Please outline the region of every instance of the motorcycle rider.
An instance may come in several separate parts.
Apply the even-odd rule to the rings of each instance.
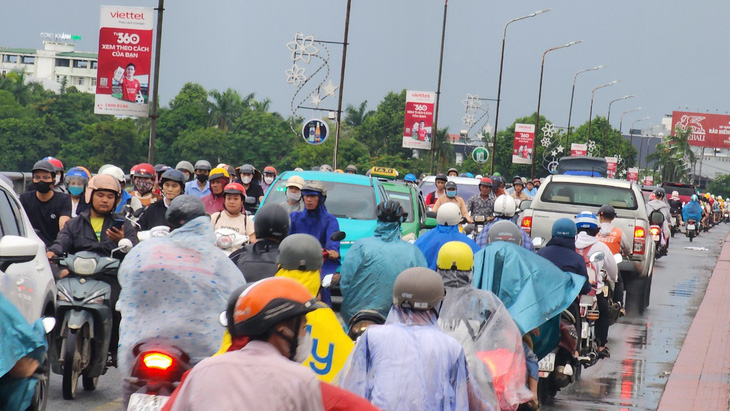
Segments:
[[[699,203],[697,194],[693,194],[689,203],[685,204],[682,210],[682,217],[685,224],[691,219],[695,219],[695,224],[699,224],[702,219],[703,215],[703,209],[701,204]],[[699,231],[699,226],[696,227],[697,231]]]
[[[536,252],[537,254],[550,261],[564,271],[574,273],[580,275],[586,279],[585,283],[580,294],[588,294],[591,286],[588,280],[588,276],[584,259],[580,254],[576,252],[575,239],[577,233],[575,224],[572,219],[564,218],[560,218],[554,222],[551,231],[551,238],[545,246]]]
[[[224,210],[216,212],[211,215],[211,219],[215,230],[222,228],[227,228],[236,231],[237,233],[247,235],[250,243],[256,243],[256,237],[253,217],[244,213],[243,203],[245,198],[245,191],[242,185],[235,183],[229,183],[224,187],[221,198],[224,198]],[[213,191],[216,191],[216,183],[212,180],[211,185]]]
[[[453,203],[447,203],[437,211],[437,221],[438,225],[433,229],[423,234],[415,241],[414,245],[420,249],[426,259],[429,268],[434,269],[437,267],[437,260],[438,250],[446,243],[450,241],[460,241],[465,243],[475,252],[479,250],[478,245],[469,237],[459,232],[458,224],[462,221],[462,216],[459,207]]]
[[[515,214],[516,208],[515,200],[511,197],[503,194],[496,198],[494,204],[494,219],[489,224],[485,225],[483,229],[476,239],[476,243],[478,247],[482,248],[487,245],[488,233],[492,226],[499,221],[509,221],[517,227],[519,228],[512,220]],[[534,246],[530,237],[527,233],[520,229],[522,239],[521,243],[523,247],[530,251],[534,251]]]
[[[438,198],[446,195],[444,189],[445,185],[448,180],[447,176],[441,173],[436,175],[435,180],[435,184],[436,190],[428,194],[425,199],[425,203],[427,207],[433,208]]]
[[[608,282],[615,283],[618,277],[618,268],[610,248],[596,237],[600,230],[598,218],[591,211],[583,211],[576,216],[575,222],[577,231],[576,242],[576,251],[583,256],[586,262],[592,254],[600,251],[604,253],[604,260],[592,263],[596,276],[596,282],[595,286],[599,312],[599,319],[595,322],[596,338],[599,358],[610,358],[610,352],[606,346],[610,322],[610,318],[607,295],[604,286],[610,285],[604,283],[602,272],[605,271]]]
[[[217,325],[219,313],[225,309],[229,291],[245,283],[237,268],[215,244],[210,218],[206,215],[202,202],[194,196],[180,195],[171,202],[166,214],[166,220],[172,230],[168,236],[152,238],[133,248],[120,266],[118,277],[122,288],[117,307],[123,318],[120,330],[120,349],[119,364],[123,374],[128,375],[133,364],[132,348],[141,341],[153,338],[163,339],[183,350],[195,363],[217,351],[223,332]]]
[[[70,197],[72,206],[71,217],[76,217],[79,213],[88,209],[89,207],[85,200],[84,195],[85,188],[90,178],[89,172],[80,167],[73,167],[66,173],[65,180],[66,186]]]
[[[210,190],[210,194],[201,198],[206,210],[207,214],[211,215],[225,209],[225,200],[224,189],[230,181],[230,176],[227,170],[223,168],[214,168],[209,172],[208,182]]]
[[[261,179],[261,173],[250,164],[243,164],[238,170],[240,181],[237,181],[245,188],[247,195],[255,199],[255,203],[251,204],[247,203],[245,204],[246,212],[255,213],[256,209],[263,198],[264,192],[259,183]]]
[[[463,349],[458,341],[442,332],[437,325],[438,307],[445,295],[445,288],[439,274],[427,268],[417,267],[404,270],[396,279],[393,290],[393,303],[385,325],[368,328],[358,340],[339,381],[341,387],[366,398],[376,407],[389,410],[464,410],[469,409],[469,374]]]
[[[620,228],[613,226],[612,222],[616,216],[615,209],[609,203],[599,207],[598,214],[600,225],[600,230],[598,236],[599,240],[607,245],[613,255],[620,254],[627,257],[632,254],[632,246],[627,237]],[[624,295],[624,283],[620,270],[615,284],[614,295],[614,300],[623,307],[624,303],[623,299]]]
[[[496,198],[491,190],[492,186],[492,180],[488,177],[483,177],[478,184],[479,192],[467,200],[466,207],[472,219],[476,216],[483,216],[488,219],[493,217],[494,207],[494,202]]]
[[[185,177],[185,181],[186,183],[193,180],[195,172],[194,165],[187,161],[183,160],[179,161],[175,167],[175,169],[183,173]]]
[[[290,213],[303,210],[304,206],[303,204],[301,191],[305,183],[302,177],[296,175],[289,178],[286,183],[286,201],[282,203],[282,206]]]
[[[448,181],[444,186],[445,196],[440,196],[437,200],[433,207],[433,212],[438,212],[438,209],[443,205],[447,203],[453,203],[459,206],[462,216],[467,222],[471,223],[472,221],[470,217],[467,209],[466,204],[463,198],[457,195],[457,187],[456,183],[452,181]]]
[[[20,195],[20,201],[27,214],[31,224],[45,244],[49,246],[53,243],[60,231],[71,217],[71,200],[67,194],[57,192],[53,190],[56,173],[53,165],[46,160],[40,160],[34,164],[32,171],[32,187]]]
[[[274,276],[278,270],[276,262],[279,252],[280,242],[290,233],[290,226],[289,215],[281,205],[275,204],[265,204],[257,213],[254,222],[254,230],[257,241],[249,244],[239,250],[232,253],[229,257],[237,266],[248,283]]]
[[[185,177],[183,173],[175,169],[169,168],[163,172],[161,177],[162,201],[157,201],[148,206],[137,222],[141,231],[145,231],[157,226],[168,225],[165,214],[169,207],[171,201],[178,196],[183,194],[185,185]]]
[[[356,166],[352,164],[349,164],[345,169],[345,173],[348,174],[357,174],[358,170]]]
[[[276,169],[272,166],[266,166],[263,171],[263,178],[261,183],[261,187],[264,193],[266,193],[273,183],[276,178],[277,174]]]
[[[122,215],[127,216],[133,215],[139,210],[145,208],[138,198],[133,196],[125,189],[126,185],[126,177],[124,171],[120,168],[111,164],[106,164],[99,168],[98,174],[107,174],[116,178],[120,184],[121,190],[121,197],[116,209],[115,212]],[[135,173],[131,173],[132,177]]]
[[[515,201],[518,205],[521,201],[528,200],[531,198],[528,194],[523,191],[525,183],[524,184],[523,178],[519,176],[515,176],[513,180],[513,191],[510,195]]]
[[[407,213],[399,202],[394,200],[388,200],[377,206],[377,216],[378,220],[374,235],[356,241],[348,252],[348,256],[341,268],[341,278],[332,282],[339,283],[343,299],[340,313],[345,324],[357,313],[364,309],[373,309],[386,317],[392,303],[392,288],[396,278],[403,270],[413,267],[427,267],[427,262],[421,250],[412,244],[401,240],[401,224],[407,217]],[[382,258],[386,255],[398,256],[393,259]]]
[[[500,174],[496,174],[491,177],[492,183],[492,191],[496,197],[503,195],[509,194],[505,191],[506,181],[504,177],[503,178]]]
[[[439,313],[438,323],[443,331],[460,341],[464,348],[470,373],[486,398],[495,409],[516,409],[520,404],[534,399],[532,393],[526,388],[527,372],[520,330],[499,298],[490,291],[477,289],[472,285],[473,269],[473,253],[466,244],[454,241],[446,243],[438,252],[437,271],[444,283],[446,295]],[[492,357],[490,364],[479,356],[486,354],[492,354],[509,360],[500,368],[493,365],[501,362]],[[471,324],[479,324],[479,329],[473,329]]]
[[[135,190],[130,194],[139,200],[145,208],[149,206],[152,203],[159,200],[160,196],[154,192],[156,179],[156,173],[153,166],[147,163],[142,163],[137,165],[137,167],[132,177],[133,183]]]
[[[669,239],[671,234],[670,227],[672,223],[671,215],[669,206],[665,200],[665,196],[666,194],[664,189],[660,187],[654,191],[655,199],[646,203],[646,211],[648,216],[651,216],[652,212],[657,211],[663,215],[664,219],[662,226],[662,245],[666,244],[668,249],[669,243]]]
[[[210,190],[208,181],[208,177],[212,168],[211,164],[206,160],[199,160],[195,163],[194,170],[195,179],[186,183],[185,194],[194,196],[201,199],[210,194]]]
[[[455,168],[449,168],[447,172],[447,177],[457,177],[459,174],[457,169]]]
[[[684,224],[682,216],[682,211],[683,205],[680,199],[678,191],[672,191],[671,197],[668,201],[670,208],[670,214],[673,216],[677,216],[677,221],[672,221],[673,224],[676,224],[676,229],[678,230],[680,226]]]

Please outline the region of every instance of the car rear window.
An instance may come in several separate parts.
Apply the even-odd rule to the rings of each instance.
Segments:
[[[691,195],[696,194],[695,188],[692,186],[688,186],[668,184],[663,184],[662,188],[663,187],[669,196],[673,191],[678,191],[678,195],[685,196],[691,197]]]
[[[457,195],[461,197],[466,201],[473,196],[479,193],[479,189],[477,184],[457,184]],[[424,181],[420,188],[422,195],[425,197],[432,192],[436,191],[435,182],[431,181]]]
[[[372,220],[376,219],[376,206],[375,193],[373,187],[353,184],[322,181],[327,191],[327,197],[325,204],[328,212],[336,217],[363,220]],[[285,187],[286,179],[281,179],[271,188],[265,203],[282,203],[286,201]]]
[[[413,222],[414,220],[415,214],[411,195],[404,193],[391,191],[386,189],[389,199],[395,200],[399,202],[404,209],[408,212],[408,216],[405,222]]]
[[[540,198],[542,202],[572,204],[589,206],[597,208],[605,204],[609,204],[618,209],[629,209],[634,210],[638,208],[638,203],[633,191],[629,188],[625,188],[610,186],[561,182],[551,182],[544,190]]]

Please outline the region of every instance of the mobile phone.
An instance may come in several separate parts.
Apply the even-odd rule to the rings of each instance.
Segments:
[[[113,228],[120,229],[120,231],[123,227],[125,220],[123,219],[114,219],[112,225]]]

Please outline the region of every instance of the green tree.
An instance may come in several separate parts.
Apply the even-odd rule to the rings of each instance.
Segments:
[[[404,159],[410,158],[412,154],[412,150],[402,148],[402,136],[404,120],[405,99],[406,91],[403,90],[399,93],[389,92],[379,104],[376,111],[371,115],[366,117],[362,123],[355,131],[355,138],[367,147],[371,157],[377,157],[387,154],[396,155]]]
[[[195,130],[205,128],[208,123],[208,111],[209,105],[208,94],[204,87],[196,83],[186,83],[180,91],[169,103],[169,108],[160,108],[156,131],[156,150],[158,157],[158,161],[169,163],[175,162],[181,159],[187,159],[193,162],[202,157],[195,155],[191,157],[183,157],[180,152],[172,148],[174,144],[183,131]]]
[[[0,89],[0,119],[15,118],[17,119],[33,117],[35,113],[30,109],[18,103],[12,93],[7,90]]]
[[[372,110],[368,111],[367,108],[367,100],[361,103],[358,107],[356,107],[350,104],[345,109],[345,114],[344,123],[348,126],[354,128],[358,127],[364,122],[366,118],[370,116],[374,113]]]
[[[689,143],[689,138],[691,135],[691,129],[682,130],[681,128],[677,128],[674,135],[667,136],[664,140],[657,145],[655,151],[647,156],[647,161],[654,161],[654,171],[661,176],[663,181],[690,182],[690,173],[696,161],[696,157]]]
[[[254,95],[250,94],[243,100],[238,92],[230,88],[223,92],[213,90],[209,93],[213,100],[210,106],[210,114],[209,125],[217,127],[226,132],[241,115],[244,109],[248,107]]]
[[[235,164],[230,148],[227,133],[219,128],[206,128],[200,129],[196,128],[182,131],[171,147],[173,152],[179,153],[179,159],[206,159],[213,164],[222,162]]]
[[[34,163],[40,159],[49,155],[56,155],[60,147],[60,140],[54,130],[54,125],[49,123],[45,118],[38,119],[34,118],[9,118],[0,120],[0,145],[3,149],[3,154],[0,158],[0,169],[16,171],[20,170],[30,171]]]
[[[716,195],[721,195],[725,199],[730,198],[730,174],[725,174],[717,177],[709,183],[708,187],[708,191]]]
[[[87,125],[80,130],[72,134],[68,142],[64,143],[58,155],[68,164],[85,166],[91,170],[96,170],[104,164],[114,164],[128,170],[133,165],[145,160],[146,154],[145,138],[139,135],[133,120],[128,118],[114,121],[101,122]]]

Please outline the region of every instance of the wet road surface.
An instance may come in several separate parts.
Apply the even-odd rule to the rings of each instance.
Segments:
[[[581,380],[559,392],[551,404],[543,404],[541,410],[656,410],[670,373],[692,321],[702,299],[714,266],[730,227],[723,224],[702,235],[691,243],[685,236],[678,235],[671,240],[669,255],[658,260],[655,266],[650,305],[643,315],[631,315],[622,318],[610,328],[608,345],[611,350],[611,358],[601,360],[595,366],[582,370]]]

